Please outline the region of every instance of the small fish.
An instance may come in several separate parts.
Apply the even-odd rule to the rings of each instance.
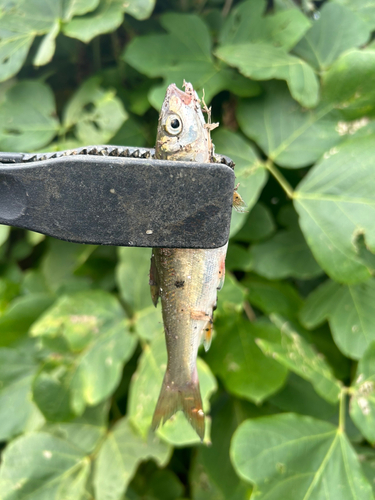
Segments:
[[[212,336],[213,312],[216,307],[217,291],[221,289],[224,283],[227,244],[220,248],[214,249],[192,249],[156,248],[152,251],[150,275],[151,296],[155,307],[160,296],[161,302],[168,357],[168,362],[160,394],[153,417],[152,426],[154,430],[167,420],[179,410],[183,411],[186,417],[199,436],[203,441],[205,430],[205,418],[200,391],[196,362],[199,345],[203,342],[205,349],[209,349]],[[178,89],[175,84],[169,85],[159,118],[155,154],[156,158],[177,161],[194,161],[204,163],[214,161],[214,147],[211,141],[210,131],[218,125],[210,123],[210,111],[204,103],[204,109],[209,115],[208,123],[205,122],[200,101],[191,84],[184,82],[185,91]],[[234,196],[239,197],[236,188]],[[241,201],[235,202],[241,206]]]

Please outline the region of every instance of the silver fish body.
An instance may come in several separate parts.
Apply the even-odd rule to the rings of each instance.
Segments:
[[[155,429],[180,409],[185,415],[202,440],[205,432],[205,421],[200,392],[196,362],[199,345],[203,342],[207,351],[211,342],[213,313],[216,305],[217,291],[223,286],[225,271],[225,260],[227,245],[217,249],[179,249],[161,248],[153,249],[150,274],[151,294],[155,307],[160,296],[161,302],[168,357],[167,368],[151,426]],[[210,162],[213,152],[209,127],[205,122],[198,97],[190,84],[185,84],[185,93],[172,84],[168,88],[159,119],[157,141],[155,149],[157,158],[172,160]]]

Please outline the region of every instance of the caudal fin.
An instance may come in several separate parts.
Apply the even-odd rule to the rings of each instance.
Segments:
[[[195,381],[191,380],[184,384],[179,386],[172,382],[168,369],[164,377],[163,383],[157,404],[154,413],[152,423],[152,429],[155,430],[164,423],[178,411],[182,410],[191,425],[197,433],[201,440],[203,441],[205,430],[205,421],[200,392],[198,377],[194,377]]]

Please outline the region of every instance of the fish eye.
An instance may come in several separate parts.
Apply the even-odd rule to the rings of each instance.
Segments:
[[[171,135],[178,135],[182,130],[182,123],[180,117],[174,114],[169,116],[168,117],[165,124],[165,128],[167,132]]]

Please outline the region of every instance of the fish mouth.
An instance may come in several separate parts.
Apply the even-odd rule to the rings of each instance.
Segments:
[[[184,84],[186,91],[181,90],[177,87],[175,83],[169,85],[167,89],[167,96],[169,99],[173,96],[175,96],[181,100],[185,105],[190,105],[192,101],[196,101],[196,94],[191,83],[186,83],[184,80]]]

